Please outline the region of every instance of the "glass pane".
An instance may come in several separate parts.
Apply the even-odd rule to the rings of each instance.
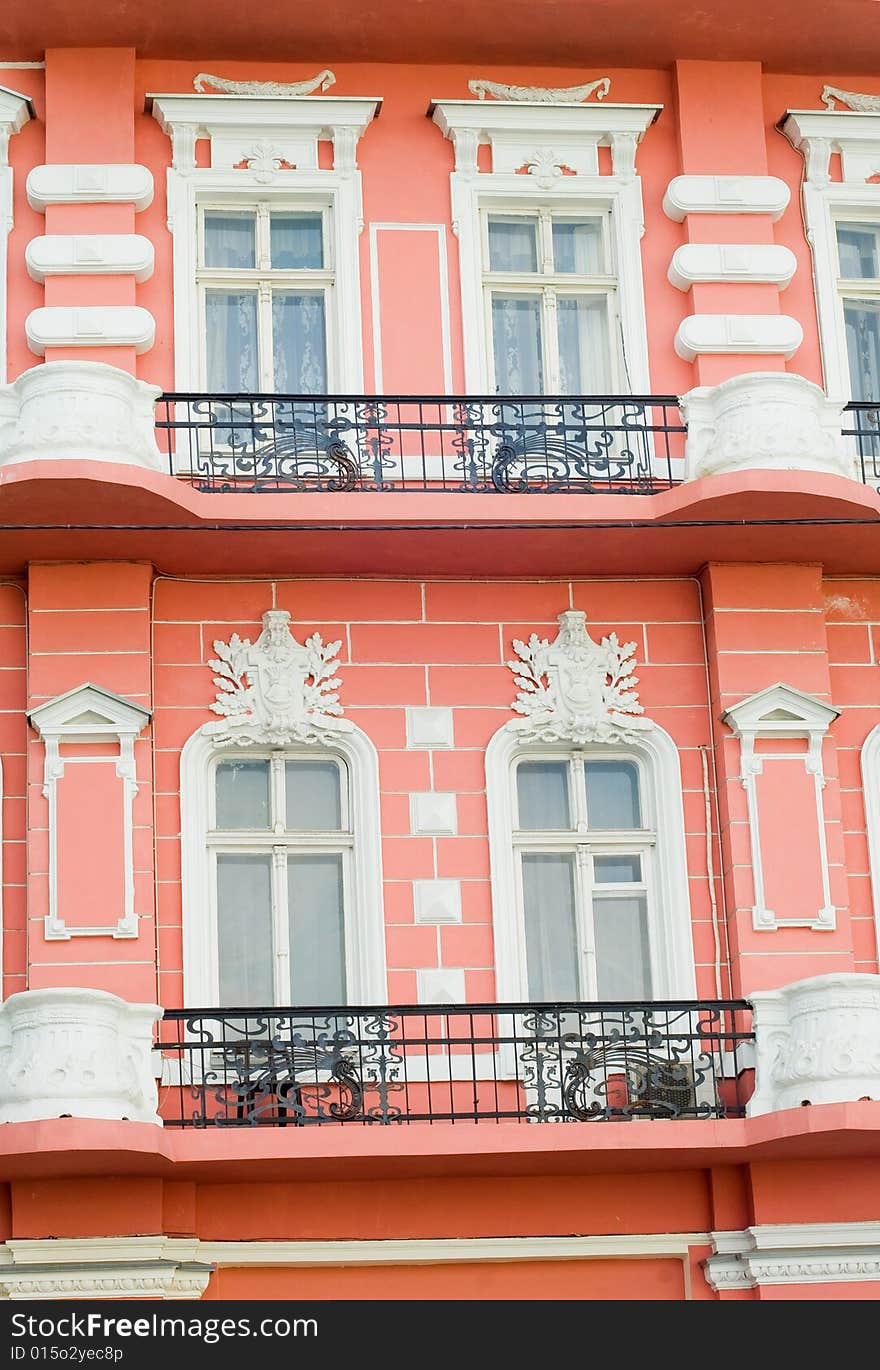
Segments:
[[[585,764],[586,795],[589,827],[596,829],[635,829],[641,827],[638,771],[634,764],[622,761],[592,761]]]
[[[509,219],[493,217],[489,219],[488,229],[490,270],[517,273],[532,273],[537,271],[538,262],[537,243],[537,220],[518,217]]]
[[[220,829],[252,829],[266,830],[270,825],[270,767],[268,761],[256,760],[233,760],[220,763],[216,769],[216,827]]]
[[[853,400],[870,401],[880,399],[880,302],[864,301],[844,301],[844,313],[848,358]]]
[[[346,1003],[343,903],[342,857],[338,852],[288,857],[288,901],[291,979],[291,1001],[295,1004],[333,1007]]]
[[[597,884],[608,883],[635,883],[641,881],[641,859],[637,854],[629,855],[595,855],[594,860],[594,879]]]
[[[244,214],[240,213],[211,211],[204,214],[204,250],[206,267],[233,269],[243,269],[254,268],[256,264],[255,243],[255,215],[251,213]]]
[[[605,270],[601,221],[596,218],[582,221],[566,220],[553,220],[552,229],[554,268],[557,273],[574,273],[584,275],[602,274]]]
[[[880,277],[880,252],[878,252],[878,238],[880,238],[880,227],[871,225],[845,224],[837,224],[837,235],[840,270],[841,277],[848,279],[870,279]]]
[[[593,903],[597,966],[598,997],[603,1000],[627,999],[644,1000],[651,998],[651,987],[646,900],[643,895],[627,898],[599,897]]]
[[[274,383],[277,392],[291,394],[323,394],[327,391],[326,368],[326,339],[324,297],[320,293],[300,294],[274,292],[272,300],[272,325],[274,368]]]
[[[574,856],[570,854],[523,854],[522,871],[527,961],[528,995],[532,1001],[577,1000],[579,996],[578,951],[575,910]]]
[[[270,219],[270,246],[272,267],[280,269],[318,269],[324,266],[323,241],[323,223],[321,214],[290,214],[272,213]]]
[[[540,394],[543,390],[542,338],[540,298],[534,296],[505,296],[492,294],[492,319],[496,392],[507,395],[527,395]]]
[[[220,1007],[259,1007],[274,1004],[272,923],[271,916],[271,854],[221,853],[217,857],[217,890],[220,998]]]
[[[519,765],[516,772],[520,829],[545,830],[570,829],[568,782],[568,764],[564,762],[528,762]]]
[[[289,830],[339,830],[341,826],[341,800],[339,767],[331,761],[295,761],[285,763],[286,821]]]
[[[231,292],[208,290],[206,296],[207,388],[213,392],[231,394],[256,391],[258,386],[257,317],[257,292]]]
[[[599,296],[578,296],[557,298],[557,326],[560,368],[560,392],[567,395],[606,392],[609,385],[609,348],[606,298]]]

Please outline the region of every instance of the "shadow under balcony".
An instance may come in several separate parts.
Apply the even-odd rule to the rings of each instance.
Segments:
[[[671,488],[684,478],[685,427],[674,396],[543,396],[529,397],[208,395],[168,393],[157,402],[156,427],[170,472],[206,492],[396,491],[473,493],[581,493],[652,494]]]
[[[161,1055],[160,1114],[166,1127],[203,1128],[518,1122],[526,1123],[743,1118],[753,1083],[754,1055],[750,1005],[744,1001],[703,1000],[690,1002],[493,1004],[443,1006],[199,1009],[166,1010],[155,1051]]]

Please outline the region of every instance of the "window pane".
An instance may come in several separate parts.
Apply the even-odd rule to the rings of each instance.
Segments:
[[[216,827],[224,829],[267,829],[270,825],[270,810],[269,765],[267,761],[234,760],[220,763],[216,769]]]
[[[237,269],[254,268],[256,264],[255,247],[255,215],[251,213],[245,214],[210,211],[204,215],[204,250],[206,267]]]
[[[288,857],[288,900],[292,1004],[342,1006],[346,1001],[343,906],[342,857],[338,853],[315,854]]]
[[[594,296],[557,297],[557,324],[560,370],[560,389],[562,394],[600,393],[607,390],[609,382],[609,348],[606,298]]]
[[[272,922],[271,917],[271,858],[270,854],[220,853],[217,857],[217,890],[220,998],[222,1007],[252,1007],[267,1006],[274,1003]]]
[[[545,830],[570,829],[568,782],[568,764],[564,762],[529,762],[519,764],[516,775],[518,799],[519,825],[520,829]]]
[[[557,273],[574,273],[584,275],[600,274],[605,271],[601,220],[590,219],[581,221],[555,220],[552,225],[554,268]]]
[[[272,299],[272,326],[275,388],[279,393],[298,394],[321,394],[327,392],[326,369],[326,340],[324,298],[320,293],[302,294],[275,292]]]
[[[635,829],[641,827],[638,773],[635,764],[621,761],[592,761],[585,764],[586,795],[589,827],[597,829]]]
[[[853,400],[877,400],[880,395],[880,302],[862,301],[844,301],[844,312],[847,348]]]
[[[604,1000],[627,999],[645,1000],[651,997],[651,988],[646,901],[644,895],[627,898],[596,898],[593,903],[597,966],[598,997]]]
[[[280,269],[313,269],[322,268],[324,264],[323,243],[323,223],[321,214],[287,214],[273,213],[270,218],[270,246],[272,267]]]
[[[540,299],[535,296],[506,296],[492,294],[492,318],[496,389],[498,393],[509,395],[523,395],[540,394],[543,390],[542,340]]]
[[[523,854],[522,871],[529,999],[536,1001],[559,1000],[577,1000],[579,996],[578,952],[575,909],[574,856],[569,854]]]
[[[641,858],[637,855],[595,855],[594,860],[594,879],[597,884],[606,883],[636,883],[641,881]]]
[[[880,253],[878,253],[878,237],[880,237],[880,228],[869,225],[837,224],[837,236],[840,267],[840,275],[847,279],[867,279],[880,277]]]
[[[207,387],[210,391],[224,393],[252,392],[258,389],[257,318],[257,292],[229,292],[208,290],[206,296]]]
[[[340,774],[338,766],[330,761],[294,761],[285,763],[286,821],[289,830],[339,830],[341,826]]]
[[[517,273],[532,273],[537,271],[538,260],[537,247],[537,220],[518,217],[508,219],[493,217],[489,219],[488,229],[490,270]]]

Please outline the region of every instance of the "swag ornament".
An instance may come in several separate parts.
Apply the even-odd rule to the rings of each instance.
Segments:
[[[340,717],[343,711],[336,692],[341,682],[335,675],[340,641],[325,644],[316,632],[301,645],[289,631],[290,613],[271,609],[262,615],[263,629],[254,643],[233,634],[228,643],[214,641],[217,658],[209,662],[219,694],[210,709],[222,717],[219,721],[206,724],[203,731],[220,742],[281,746],[296,742],[307,743],[326,741],[330,735],[352,730],[352,723]]]
[[[586,615],[580,611],[566,611],[559,615],[560,632],[552,643],[533,634],[527,644],[517,640],[513,644],[518,660],[508,662],[520,692],[511,707],[522,716],[507,725],[525,741],[586,743],[628,741],[653,726],[640,715],[644,714],[635,689],[635,643],[620,644],[614,632],[597,644],[586,631]]]

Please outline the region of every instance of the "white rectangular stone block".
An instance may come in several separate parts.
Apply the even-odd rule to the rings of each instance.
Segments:
[[[427,879],[414,881],[415,922],[421,924],[444,924],[461,923],[462,917],[460,881],[451,879]]]
[[[456,794],[450,793],[423,792],[410,795],[411,824],[412,835],[454,835],[457,831],[457,815]]]
[[[465,1002],[465,987],[464,970],[459,968],[432,968],[417,970],[418,1002],[425,1005],[438,1004],[461,1004]]]
[[[420,707],[407,707],[406,714],[407,748],[411,749],[424,750],[448,749],[454,747],[453,719],[452,709],[447,707]]]

